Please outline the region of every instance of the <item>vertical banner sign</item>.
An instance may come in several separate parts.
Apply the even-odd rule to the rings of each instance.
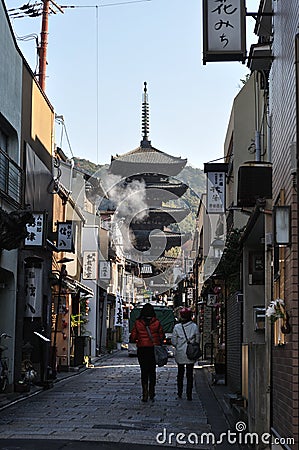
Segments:
[[[185,268],[186,274],[190,274],[193,273],[193,269],[194,261],[192,258],[186,258],[185,261]]]
[[[225,172],[209,172],[207,176],[207,211],[209,214],[218,213],[225,213]]]
[[[108,261],[100,261],[99,266],[99,275],[101,280],[110,280],[110,262]]]
[[[204,34],[203,39],[204,46],[203,55],[203,63],[215,61],[242,61],[244,64],[246,57],[246,17],[245,0],[203,0],[203,30]]]
[[[64,222],[58,223],[57,228],[57,245],[58,251],[61,251],[74,252],[73,233],[73,226],[72,221],[66,221],[68,222]]]
[[[83,254],[83,269],[82,278],[86,280],[96,280],[97,278],[98,258],[98,253],[95,251],[84,251]]]
[[[215,294],[208,294],[207,302],[207,306],[213,307],[217,302],[217,295]]]
[[[129,320],[127,319],[123,319],[123,330],[122,339],[123,343],[129,343],[129,335],[130,337],[129,328]]]
[[[226,209],[226,193],[225,189],[226,185],[226,174],[228,170],[228,163],[204,163],[204,171],[207,175],[207,201],[206,210],[208,214],[218,214],[225,213]]]
[[[192,287],[188,287],[187,290],[187,294],[188,304],[190,305],[193,301],[193,289]]]
[[[25,270],[25,307],[24,316],[27,317],[33,318],[42,316],[42,267],[26,267]]]
[[[122,300],[119,294],[119,293],[116,294],[115,313],[115,317],[114,326],[123,326],[123,313]]]
[[[27,225],[27,229],[28,235],[26,239],[25,240],[25,246],[29,246],[42,247],[44,244],[44,226],[45,222],[44,217],[44,213],[33,213],[34,221],[34,225],[31,226]]]

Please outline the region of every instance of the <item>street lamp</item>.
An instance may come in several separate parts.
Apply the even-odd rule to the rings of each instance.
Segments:
[[[73,259],[71,258],[64,257],[58,261],[56,262],[60,264],[61,264],[60,273],[59,271],[58,291],[58,295],[56,313],[55,321],[54,336],[53,340],[51,365],[52,371],[52,379],[56,379],[57,374],[56,363],[56,356],[57,350],[56,345],[57,341],[58,321],[59,312],[60,308],[61,300],[62,282],[64,277],[67,275],[66,268],[66,263],[73,261]]]

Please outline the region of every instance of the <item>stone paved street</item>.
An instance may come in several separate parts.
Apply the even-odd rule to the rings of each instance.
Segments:
[[[212,448],[212,445],[200,444],[201,433],[211,432],[211,427],[208,423],[206,413],[195,390],[192,402],[182,399],[176,399],[176,364],[171,358],[166,367],[157,368],[157,385],[155,402],[142,403],[140,399],[141,393],[139,365],[136,358],[129,358],[124,350],[98,362],[93,367],[55,383],[54,388],[37,394],[21,402],[11,405],[0,412],[0,434],[2,439],[53,439],[70,439],[76,441],[94,441],[143,444],[167,446],[178,446],[186,448]],[[177,445],[176,436],[184,432],[186,443]],[[200,440],[194,445],[196,437]]]

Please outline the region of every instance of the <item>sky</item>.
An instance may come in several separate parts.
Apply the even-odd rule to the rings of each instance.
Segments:
[[[55,141],[69,157],[76,156],[100,164],[109,164],[112,155],[125,153],[139,146],[141,138],[141,107],[144,81],[148,82],[148,95],[150,116],[149,137],[154,147],[172,155],[188,159],[188,165],[202,169],[205,163],[222,157],[225,137],[234,98],[240,90],[242,82],[249,70],[246,65],[239,62],[202,63],[202,0],[60,0],[55,0],[58,5],[77,6],[49,16],[49,31],[47,57],[46,93],[57,115],[63,117],[65,128],[60,121],[56,124]],[[12,25],[17,38],[33,34],[40,35],[41,17],[33,18],[12,19]],[[36,39],[16,40],[22,52],[34,72],[37,66]],[[251,44],[258,41],[253,32],[254,18],[246,17],[248,54]],[[26,3],[34,4],[40,0],[5,0],[7,9],[17,8]],[[247,11],[254,12],[258,10],[259,0],[246,0]]]

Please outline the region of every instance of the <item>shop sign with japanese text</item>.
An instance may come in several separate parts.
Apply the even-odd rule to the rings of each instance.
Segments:
[[[225,213],[225,172],[207,172],[207,213],[210,214],[216,213],[214,214]]]
[[[245,33],[246,25],[246,17],[245,0],[203,0],[203,63],[214,61],[242,61],[244,64],[246,57],[246,37]]]
[[[25,309],[24,313],[25,317],[41,317],[42,307],[42,268],[34,267],[25,267],[25,290],[24,294],[25,302]]]
[[[100,261],[99,265],[99,269],[100,279],[103,280],[110,280],[111,275],[110,262],[108,261]]]
[[[185,261],[185,270],[187,274],[189,274],[193,273],[194,260],[191,258],[186,258]]]
[[[32,214],[34,218],[34,224],[32,225],[27,225],[27,229],[28,235],[25,240],[25,246],[28,247],[30,246],[41,247],[44,245],[44,241],[45,229],[44,231],[45,223],[45,216],[43,212],[35,212]]]
[[[58,223],[57,228],[57,245],[58,251],[61,251],[74,252],[73,228],[73,224],[72,221],[65,221],[67,222],[62,222]]]
[[[97,278],[98,258],[98,253],[95,251],[84,251],[83,254],[83,269],[82,278],[86,280],[96,280]]]
[[[122,300],[119,294],[117,292],[116,296],[115,309],[115,317],[114,326],[123,326],[123,311]]]

